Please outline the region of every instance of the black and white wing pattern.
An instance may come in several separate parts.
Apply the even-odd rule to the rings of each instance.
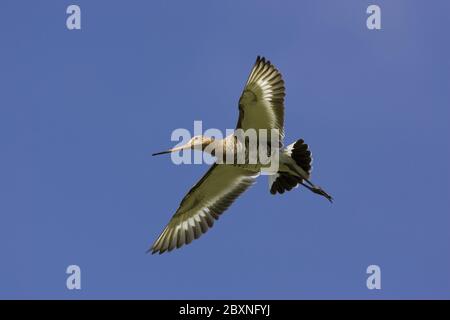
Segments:
[[[279,139],[281,143],[284,136],[284,103],[285,91],[284,82],[280,73],[270,62],[258,56],[239,101],[239,117],[237,125],[237,129],[241,129],[246,130],[252,128],[257,130],[262,129],[278,129],[280,134]]]
[[[180,206],[168,224],[154,243],[151,248],[152,253],[163,253],[180,247],[193,241],[198,238],[213,226],[214,222],[233,202],[242,193],[253,184],[259,173],[251,171],[241,167],[223,164],[214,164],[201,179],[188,193],[181,202]]]

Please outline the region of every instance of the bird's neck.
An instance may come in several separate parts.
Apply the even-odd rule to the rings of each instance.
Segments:
[[[234,136],[233,134],[228,136],[223,139],[215,139],[213,140],[205,146],[203,148],[203,152],[205,152],[215,157],[217,153],[220,152],[226,153],[228,148],[233,148],[234,142]]]
[[[203,145],[202,151],[209,154],[214,156],[216,152],[217,149],[222,147],[224,143],[222,142],[225,140],[221,139],[214,139],[208,143]]]

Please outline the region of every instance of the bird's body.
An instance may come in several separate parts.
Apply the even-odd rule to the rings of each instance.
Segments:
[[[154,243],[151,249],[152,253],[170,251],[196,239],[206,232],[239,195],[255,182],[256,178],[262,173],[269,175],[269,187],[272,194],[283,193],[301,185],[315,193],[324,196],[331,202],[332,198],[325,191],[310,182],[310,175],[312,158],[307,144],[301,139],[285,147],[281,147],[284,136],[284,82],[278,70],[268,61],[263,58],[258,57],[239,101],[239,116],[236,132],[247,132],[251,130],[268,132],[265,140],[258,139],[257,149],[262,146],[274,155],[269,162],[264,162],[259,158],[252,162],[248,143],[235,133],[221,139],[202,136],[193,137],[187,144],[154,155],[189,149],[199,149],[216,157],[216,161],[202,178],[191,189],[181,202],[179,207],[169,223]],[[272,161],[278,162],[274,167]],[[244,155],[241,159],[238,155]]]
[[[278,166],[276,166],[274,171],[272,164],[270,163],[262,163],[256,159],[256,163],[250,163],[248,152],[246,153],[247,146],[239,139],[237,139],[235,134],[231,134],[222,139],[214,139],[209,141],[203,149],[202,151],[214,156],[219,157],[222,162],[226,161],[227,156],[231,154],[232,158],[234,162],[231,165],[243,168],[256,173],[263,173],[266,175],[275,175],[279,172],[284,172],[303,178],[309,179],[309,172],[310,168],[306,169],[297,164],[291,156],[292,146],[280,149],[275,149],[279,156],[275,158],[278,162]],[[241,154],[242,152],[246,155],[242,158],[244,163],[237,163],[236,155]],[[220,155],[218,155],[218,151],[219,149]]]

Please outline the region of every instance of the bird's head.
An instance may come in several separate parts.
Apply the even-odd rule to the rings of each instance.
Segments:
[[[203,149],[214,141],[214,138],[198,135],[199,136],[195,136],[189,140],[186,144],[176,147],[173,148],[166,151],[156,153],[152,154],[153,156],[163,154],[171,153],[176,152],[182,150],[190,150],[188,149],[197,150],[205,150]]]

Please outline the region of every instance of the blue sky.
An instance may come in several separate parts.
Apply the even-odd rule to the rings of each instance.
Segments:
[[[5,1],[0,1],[0,215],[0,298],[152,298],[266,298],[309,299],[450,298],[450,142],[450,53],[448,17],[449,1],[167,1]],[[151,153],[171,147],[170,134],[176,128],[193,128],[193,120],[203,120],[203,128],[235,128],[238,98],[257,55],[264,55],[280,69],[286,82],[286,143],[302,138],[310,145],[314,156],[313,180],[334,196],[335,204],[300,188],[280,196],[270,196],[266,176],[239,199],[205,236],[182,249],[156,257],[145,253],[177,208],[184,194],[208,170],[206,165],[174,166],[168,157],[151,158]],[[82,7],[82,31],[66,30],[66,7],[73,3]],[[382,30],[372,32],[366,28],[367,5],[377,3],[382,9]],[[81,266],[82,290],[66,290],[66,266],[73,264]],[[372,264],[381,266],[382,290],[366,289],[366,267]]]

